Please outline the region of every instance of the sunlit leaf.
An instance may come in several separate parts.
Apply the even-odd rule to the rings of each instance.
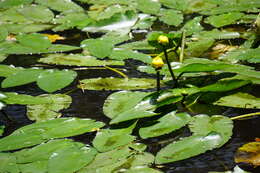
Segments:
[[[234,24],[235,22],[243,17],[243,13],[233,12],[229,13],[216,16],[211,16],[205,19],[205,22],[210,24],[216,27],[222,27],[226,25]]]
[[[114,45],[112,41],[113,40],[109,40],[101,38],[99,39],[88,39],[81,42],[81,47],[88,50],[90,53],[90,54],[99,58],[104,58],[108,56],[112,53],[112,48],[113,50]]]
[[[16,38],[19,43],[23,46],[24,46],[39,50],[39,51],[49,48],[51,46],[51,42],[49,41],[48,37],[44,36],[45,35],[37,34],[36,33],[34,34],[18,35]]]
[[[189,21],[185,23],[185,24],[182,29],[182,30],[186,30],[185,31],[186,36],[193,35],[191,34],[197,33],[203,30],[203,28],[200,23],[202,19],[202,16],[198,16],[200,17],[196,17]]]
[[[137,3],[137,9],[145,13],[150,14],[157,14],[159,11],[161,6],[159,2],[158,1],[148,0],[138,0]]]
[[[139,133],[142,139],[143,137],[143,139],[147,138],[159,136],[166,134],[167,134],[184,126],[189,122],[190,118],[189,114],[185,113],[180,113],[172,112],[165,115],[161,118],[156,121],[159,121],[155,124],[151,126],[145,127],[140,128]]]
[[[38,60],[42,63],[53,64],[61,65],[78,66],[97,66],[116,65],[124,65],[124,62],[122,61],[110,60],[99,60],[94,57],[90,56],[86,56],[79,54],[50,54]]]
[[[54,10],[62,12],[83,11],[83,9],[78,5],[72,1],[64,0],[54,0],[56,1],[50,0],[44,0],[46,1],[39,0],[35,0],[35,3],[37,3],[44,6],[48,7]]]
[[[188,56],[193,57],[198,57],[202,55],[204,53],[214,44],[215,40],[213,39],[203,39],[193,42],[187,42],[187,46],[188,46],[186,50],[184,51],[186,52]]]
[[[135,123],[129,127],[122,129],[101,129],[101,130],[97,132],[96,136],[93,141],[93,146],[100,152],[104,152],[112,150],[124,145],[128,144],[134,140],[135,140],[135,137],[131,135],[133,128],[135,128],[136,123]]]
[[[156,164],[160,164],[172,162],[185,159],[190,157],[195,156],[217,147],[222,141],[222,138],[220,134],[215,133],[211,133],[205,136],[199,135],[194,135],[189,137],[183,138],[180,140],[170,144],[165,147],[158,152],[156,156],[155,161]]]
[[[218,105],[231,107],[234,107],[248,109],[259,109],[260,107],[260,98],[256,98],[255,96],[245,93],[237,93],[235,94],[234,94],[222,97],[213,104]]]
[[[37,123],[25,126],[15,131],[10,135],[0,139],[0,151],[5,151],[18,149],[22,148],[36,145],[49,140],[50,139],[68,137],[82,134],[87,132],[91,132],[94,128],[100,128],[104,126],[104,123],[100,122],[94,122],[96,121],[90,119],[68,118],[58,118],[60,119],[55,119]]]
[[[257,49],[239,49],[231,51],[221,57],[220,58],[220,59],[227,60],[232,62],[239,61],[239,60],[242,61],[247,61],[251,63],[259,63],[260,61],[260,55],[259,57],[260,52],[260,48],[255,48]]]
[[[147,92],[143,92],[135,91],[137,92],[125,91],[119,91],[121,92],[117,92],[110,95],[109,96],[105,101],[104,105],[103,106],[103,111],[106,116],[112,119],[114,118],[121,113],[128,110],[129,109],[133,108],[134,106],[146,96],[151,93]],[[128,101],[131,100],[131,102]]]
[[[29,70],[24,70],[9,76],[5,79],[3,81],[1,84],[2,88],[6,88],[11,87],[22,85],[30,83],[35,82],[40,74],[41,73],[44,71],[40,69],[27,69]]]
[[[224,81],[219,81],[214,84],[208,85],[204,87],[200,88],[200,91],[205,92],[223,92],[236,89],[237,88],[241,87],[250,83],[250,81],[236,80],[222,80]]]
[[[153,88],[156,86],[156,82],[154,79],[142,78],[128,78],[130,79],[124,78],[126,79],[120,78],[116,78],[110,77],[112,78],[101,78],[85,79],[80,81],[81,85],[77,87],[89,90],[133,90],[144,89]]]
[[[139,167],[145,168],[146,167],[154,161],[154,158],[152,154],[143,152],[138,152],[134,150],[129,148],[129,146],[124,146],[126,147],[120,147],[114,150],[109,151],[104,153],[101,153],[97,155],[93,162],[92,162],[87,166],[80,170],[78,173],[101,172],[103,173],[118,172],[121,170],[130,170]]]
[[[117,60],[132,59],[134,59],[142,61],[146,63],[151,63],[152,59],[149,55],[133,51],[129,50],[119,49],[120,50],[115,49],[117,50],[113,50],[112,54],[109,57],[109,58]]]
[[[205,39],[209,38],[214,39],[231,39],[240,38],[240,33],[238,32],[221,31],[220,31],[216,29],[214,29],[210,31],[203,31],[199,33],[194,35],[193,38],[197,39],[198,38]]]
[[[9,153],[0,153],[0,172],[4,172],[3,173],[7,172],[14,173],[18,173],[20,172],[17,164],[16,163],[16,157]]]
[[[260,166],[260,142],[252,142],[245,144],[241,147],[240,147],[236,153],[235,158],[235,162],[238,163],[246,163],[256,167]]]
[[[181,12],[180,11],[172,10],[162,9],[164,10],[161,10],[159,14],[160,18],[159,19],[165,23],[169,25],[178,26],[183,22],[183,16]]]
[[[41,104],[29,105],[27,107],[27,115],[29,119],[34,121],[34,120],[38,122],[52,119],[57,118],[61,116],[61,113],[59,113],[60,110],[65,109],[69,107],[72,101],[71,97],[67,95],[61,94],[57,94],[53,95],[47,95],[37,96],[40,97],[46,97],[50,100],[49,102],[45,104]]]
[[[77,73],[73,71],[65,70],[61,71],[55,70],[49,70],[42,72],[38,77],[37,81],[37,85],[42,89],[48,92],[53,92],[63,88],[68,85],[74,80],[77,75]]]
[[[33,0],[2,0],[0,3],[0,8],[5,8],[3,9],[8,8],[15,6],[30,4]]]

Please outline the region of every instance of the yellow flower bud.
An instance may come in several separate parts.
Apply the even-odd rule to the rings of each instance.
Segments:
[[[158,57],[153,58],[152,62],[152,66],[156,69],[159,69],[163,67],[164,63],[161,57],[157,56]]]
[[[170,44],[169,43],[169,40],[167,36],[161,35],[160,35],[157,40],[159,44],[166,45]]]

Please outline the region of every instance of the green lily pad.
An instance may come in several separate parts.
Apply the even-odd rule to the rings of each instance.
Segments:
[[[206,115],[196,115],[198,116],[194,116],[190,122],[189,127],[190,129],[193,133],[193,135],[206,135],[211,132],[215,132],[219,133],[222,137],[222,143],[219,144],[219,147],[226,143],[231,137],[232,135],[233,123],[231,119],[227,117],[219,115],[215,115],[210,117]]]
[[[142,138],[144,139],[148,138],[155,137],[170,133],[173,131],[178,129],[184,126],[189,122],[190,118],[191,118],[189,114],[185,113],[181,113],[171,112],[162,117],[163,118],[158,119],[158,123],[155,124],[151,126],[140,128],[139,133],[141,137]]]
[[[156,82],[154,79],[140,78],[129,78],[131,79],[124,78],[126,79],[120,78],[116,78],[110,77],[112,78],[101,78],[85,79],[80,81],[81,84],[77,87],[84,89],[91,90],[133,90],[144,89],[153,88],[156,86]]]
[[[200,40],[193,42],[187,42],[187,46],[188,46],[186,50],[185,51],[188,56],[193,57],[198,57],[200,56],[208,50],[215,42],[215,40],[213,39],[200,39]]]
[[[133,59],[142,61],[149,64],[152,62],[152,58],[149,55],[133,51],[129,50],[119,49],[115,49],[117,50],[113,50],[112,54],[108,57],[112,59],[118,60]]]
[[[216,27],[221,27],[232,24],[235,24],[237,20],[241,19],[244,15],[243,13],[235,12],[231,12],[229,13],[216,16],[211,16],[205,19],[205,22],[210,24]]]
[[[183,14],[179,11],[174,10],[162,9],[159,14],[160,18],[159,19],[163,22],[169,25],[178,26],[183,22]]]
[[[0,27],[0,42],[5,40],[7,38],[8,34],[8,30],[4,27]]]
[[[161,164],[178,161],[181,160],[192,157],[213,149],[217,147],[222,142],[222,138],[220,134],[215,133],[211,133],[206,136],[198,135],[194,135],[189,137],[183,138],[180,140],[170,144],[165,147],[158,152],[155,159],[155,163],[157,164]]]
[[[231,39],[240,38],[241,36],[239,32],[222,31],[215,29],[214,29],[210,31],[203,31],[197,34],[193,35],[193,38],[207,39],[211,38],[212,39]]]
[[[6,28],[9,33],[17,34],[24,33],[31,33],[43,31],[49,29],[53,27],[54,26],[50,24],[36,23],[32,23],[28,25],[29,24],[21,23],[17,24],[11,23],[6,23],[1,25],[5,28]]]
[[[0,153],[0,172],[3,172],[18,173],[20,172],[17,164],[16,163],[16,157],[14,156],[10,153]]]
[[[39,122],[61,117],[62,115],[63,114],[59,113],[60,110],[65,109],[69,107],[72,101],[71,97],[67,95],[61,94],[57,94],[53,95],[47,95],[37,96],[40,97],[46,97],[51,101],[45,104],[33,105],[28,105],[27,108],[27,115],[29,119],[35,121]]]
[[[52,11],[45,7],[37,5],[30,5],[26,6],[21,7],[23,8],[18,8],[17,11],[25,17],[30,20],[34,22],[45,23],[51,22],[51,21],[54,17],[54,15]]]
[[[20,170],[20,172],[33,172],[42,173],[46,173],[47,168],[48,164],[48,162],[46,161],[36,161],[34,162],[22,164],[18,164],[18,166]]]
[[[185,30],[185,35],[187,36],[191,35],[195,33],[198,33],[203,30],[203,28],[200,23],[202,19],[202,16],[198,16],[200,17],[196,17],[191,20],[186,22],[182,29],[183,30]]]
[[[5,97],[1,98],[0,99],[2,101],[6,103],[7,104],[19,104],[23,105],[46,104],[51,102],[51,100],[50,99],[46,97],[32,96],[23,94],[19,94],[14,92],[6,92],[4,93]]]
[[[34,0],[4,0],[0,2],[0,8],[4,8],[4,9],[16,6],[29,4]]]
[[[114,118],[121,113],[128,110],[132,108],[146,96],[151,93],[147,92],[142,92],[138,91],[134,92],[128,91],[119,91],[121,92],[116,92],[110,95],[109,96],[105,101],[104,105],[103,106],[103,111],[106,116],[112,119]],[[131,102],[128,101],[131,100]]]
[[[78,173],[93,173],[100,172],[104,173],[117,172],[121,170],[130,170],[135,168],[140,167],[144,168],[151,164],[154,160],[154,156],[152,154],[144,152],[138,152],[134,150],[129,148],[129,146],[124,146],[126,147],[120,147],[116,149],[107,152],[101,153],[98,154],[94,160],[94,161],[79,171]]]
[[[159,11],[161,7],[161,5],[158,1],[148,0],[138,0],[137,3],[137,9],[147,14],[157,14]]]
[[[39,0],[35,0],[35,3],[42,5],[57,11],[64,12],[72,12],[83,11],[83,9],[78,5],[72,1],[62,0],[54,0],[56,1],[50,0],[44,0],[46,1]]]
[[[86,56],[79,54],[68,54],[70,55],[62,54],[48,54],[50,55],[46,55],[45,57],[38,60],[39,62],[49,64],[63,65],[76,66],[99,66],[114,65],[118,65],[123,66],[125,62],[121,61],[111,60],[99,60],[94,57],[90,56]]]
[[[45,36],[41,34],[34,33],[32,34],[28,34],[18,35],[16,38],[19,43],[23,46],[33,48],[31,49],[35,49],[39,51],[49,48],[51,45],[51,43],[47,36]]]
[[[245,93],[237,93],[235,94],[234,94],[222,97],[213,104],[218,105],[231,107],[234,107],[248,109],[259,109],[260,107],[260,98],[256,98],[255,96]]]
[[[77,74],[76,72],[67,70],[57,71],[59,70],[48,70],[43,72],[38,76],[37,83],[38,86],[45,91],[49,92],[53,92],[63,88],[71,83],[76,78]]]
[[[220,57],[220,59],[225,60],[232,61],[230,62],[240,61],[238,60],[243,61],[247,61],[251,63],[259,63],[260,61],[260,55],[259,57],[260,52],[260,48],[255,48],[257,49],[240,49],[232,51],[229,52]]]
[[[30,69],[26,70],[20,71],[19,72],[9,76],[5,79],[3,80],[1,84],[2,88],[6,88],[11,87],[18,86],[34,82],[36,81],[38,77],[43,71],[42,69]]]
[[[96,136],[93,141],[93,146],[100,152],[104,152],[112,150],[119,147],[130,143],[135,140],[135,137],[131,135],[132,131],[135,127],[136,123],[134,123],[134,124],[127,128],[121,129],[101,129],[101,130],[97,132]]]
[[[222,80],[224,81],[219,81],[213,84],[205,86],[205,87],[200,88],[200,91],[203,92],[223,92],[233,90],[240,87],[244,86],[250,83],[250,81],[238,80]]]
[[[68,118],[60,118],[58,119],[49,120],[42,122],[36,123],[29,125],[23,127],[15,131],[10,135],[1,139],[0,140],[0,151],[4,151],[20,149],[23,148],[36,145],[49,140],[49,139],[60,138],[68,137],[78,135],[89,132],[95,130],[104,126],[104,123],[100,122],[94,122],[96,121],[90,119]]]
[[[90,54],[99,58],[104,58],[108,56],[112,53],[112,48],[113,50],[114,45],[112,41],[113,40],[109,40],[101,38],[99,39],[88,39],[81,42],[81,47],[83,47],[83,49],[87,49],[90,53]]]

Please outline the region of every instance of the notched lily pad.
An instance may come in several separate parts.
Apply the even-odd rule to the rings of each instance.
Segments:
[[[156,82],[154,79],[140,78],[124,78],[126,79],[120,78],[116,78],[110,77],[112,78],[101,78],[85,79],[80,81],[80,85],[78,85],[79,88],[89,90],[133,90],[144,89],[153,88],[156,86]]]
[[[51,119],[58,118],[63,115],[60,113],[59,112],[60,110],[65,109],[69,107],[72,101],[71,97],[67,95],[61,94],[57,94],[53,95],[43,95],[38,97],[47,97],[50,101],[50,102],[46,104],[32,105],[28,105],[27,108],[27,115],[30,120],[34,120],[38,122],[43,121],[49,120]]]

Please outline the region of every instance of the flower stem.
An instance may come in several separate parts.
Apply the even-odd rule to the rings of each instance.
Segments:
[[[230,118],[231,120],[235,120],[249,117],[253,116],[257,116],[258,115],[259,117],[260,113],[260,112],[254,112],[256,113],[251,113],[237,116]]]
[[[163,49],[164,54],[167,64],[169,70],[173,81],[174,82],[174,86],[175,88],[178,84],[175,76],[172,70],[168,57],[167,51],[165,47]]]
[[[161,91],[160,90],[160,71],[158,70],[156,70],[157,78],[157,92]]]

